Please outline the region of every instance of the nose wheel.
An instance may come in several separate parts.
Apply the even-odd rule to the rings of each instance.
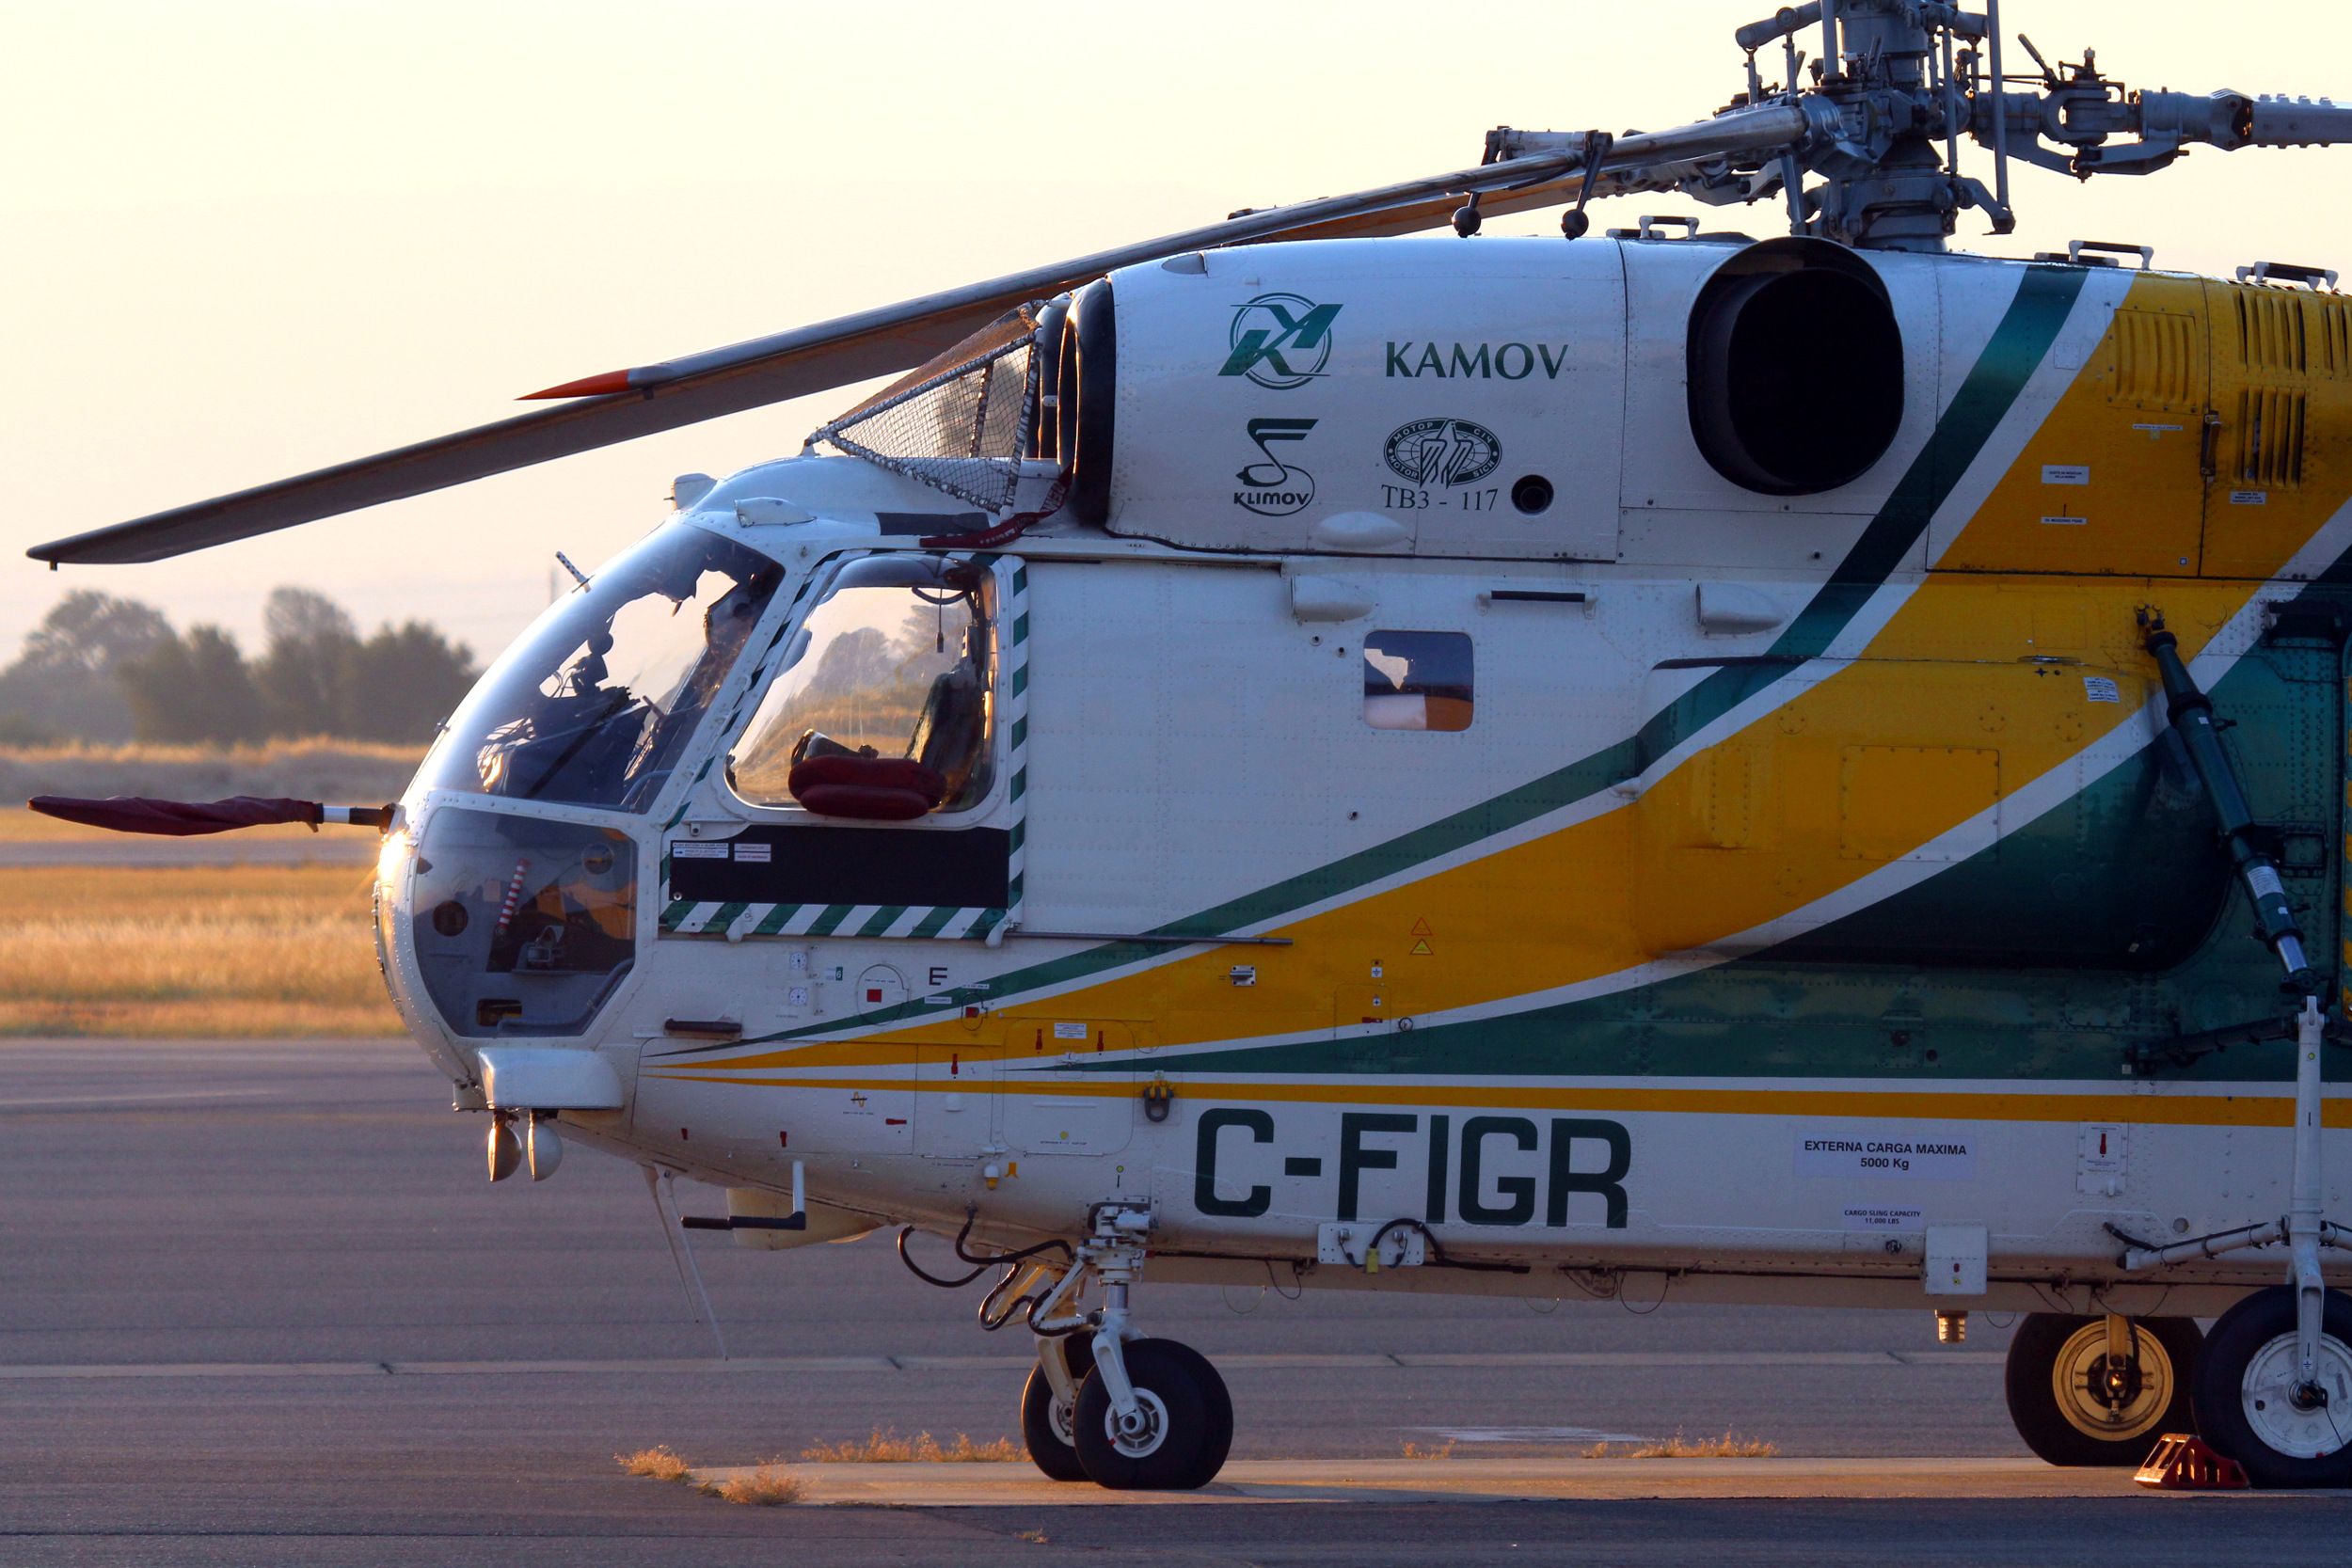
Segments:
[[[1081,1482],[1089,1479],[1074,1446],[1074,1414],[1079,1389],[1094,1369],[1094,1355],[1089,1338],[1081,1333],[1039,1341],[1040,1363],[1031,1370],[1021,1398],[1021,1425],[1025,1449],[1038,1469],[1052,1481]],[[1062,1374],[1058,1380],[1047,1362],[1056,1355],[1062,1358]]]
[[[1231,1447],[1234,1418],[1230,1395],[1220,1375],[1201,1354],[1175,1340],[1145,1338],[1127,1341],[1121,1348],[1127,1378],[1134,1391],[1134,1409],[1124,1417],[1116,1408],[1099,1367],[1080,1386],[1073,1415],[1074,1449],[1086,1477],[1107,1488],[1121,1490],[1191,1490],[1206,1484],[1223,1465]]]
[[[1183,1343],[1142,1337],[1130,1317],[1130,1291],[1142,1270],[1152,1214],[1146,1204],[1111,1200],[1089,1208],[1087,1240],[1074,1249],[1071,1265],[1028,1311],[1041,1355],[1023,1398],[1023,1431],[1030,1456],[1043,1473],[1057,1480],[1085,1479],[1115,1490],[1191,1490],[1208,1484],[1227,1460],[1233,1430],[1232,1402],[1221,1377],[1202,1355]],[[1076,1305],[1091,1280],[1102,1287],[1102,1306],[1082,1311]]]

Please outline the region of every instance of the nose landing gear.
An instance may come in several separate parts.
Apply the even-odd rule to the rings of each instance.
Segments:
[[[1106,1488],[1125,1490],[1192,1490],[1207,1484],[1222,1466],[1230,1449],[1233,1425],[1232,1404],[1223,1381],[1204,1356],[1184,1344],[1168,1339],[1136,1338],[1122,1346],[1123,1371],[1135,1407],[1124,1415],[1117,1408],[1101,1363],[1080,1387],[1073,1421],[1076,1454],[1088,1477]]]
[[[1090,1239],[1078,1248],[1075,1261],[1030,1313],[1030,1323],[1039,1335],[1040,1362],[1024,1391],[1022,1410],[1024,1440],[1039,1469],[1055,1480],[1089,1479],[1107,1488],[1124,1490],[1191,1490],[1214,1479],[1229,1453],[1234,1419],[1229,1392],[1208,1359],[1180,1342],[1141,1337],[1129,1317],[1128,1294],[1143,1265],[1150,1211],[1113,1203],[1096,1206],[1090,1216]],[[1103,1306],[1080,1314],[1073,1305],[1090,1278],[1102,1283]]]

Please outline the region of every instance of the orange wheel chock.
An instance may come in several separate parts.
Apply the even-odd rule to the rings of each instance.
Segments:
[[[2168,1433],[2163,1436],[2134,1478],[2138,1485],[2162,1490],[2210,1491],[2250,1489],[2250,1482],[2241,1465],[2217,1451],[2192,1434]]]

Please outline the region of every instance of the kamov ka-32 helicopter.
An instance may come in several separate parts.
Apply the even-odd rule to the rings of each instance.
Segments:
[[[902,369],[786,461],[675,483],[674,515],[548,610],[461,705],[396,807],[61,805],[88,816],[203,830],[280,811],[382,827],[375,922],[386,980],[411,1031],[487,1125],[491,1177],[552,1174],[564,1139],[642,1164],[678,1248],[671,1176],[719,1185],[736,1241],[777,1249],[895,1225],[953,1236],[969,1280],[998,1268],[982,1319],[1036,1332],[1023,1430],[1045,1473],[1120,1487],[1200,1486],[1228,1451],[1231,1401],[1200,1354],[1142,1332],[1137,1279],[1557,1296],[2023,1310],[2007,1386],[2025,1440],[2058,1464],[2137,1463],[2160,1433],[2187,1427],[2272,1485],[2352,1481],[2352,1298],[2343,1294],[2348,1100],[2322,1089],[2343,1005],[2344,713],[2352,596],[2352,309],[2320,269],[2263,263],[2221,282],[2089,245],[2026,262],[1947,253],[1963,214],[2009,230],[2011,159],[2082,175],[2156,171],[2188,149],[2352,141],[2352,109],[2301,100],[2127,90],[2093,62],[2008,73],[1998,13],[1913,0],[1820,0],[1739,30],[1746,87],[1713,117],[1661,133],[1492,133],[1478,166],[1271,211],[712,352],[552,388],[558,407],[33,549],[53,563],[150,561]],[[1586,238],[1591,200],[1650,191],[1787,209],[1788,233],[1762,240],[1653,222]],[[1475,239],[1485,214],[1562,206],[1565,238]]]

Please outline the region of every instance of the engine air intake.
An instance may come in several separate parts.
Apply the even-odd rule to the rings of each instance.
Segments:
[[[1060,312],[1035,302],[1018,308],[890,384],[812,434],[809,444],[823,443],[1001,514],[1012,507],[1039,418],[1041,368],[1055,355],[1061,325]]]
[[[1753,492],[1780,496],[1815,494],[1851,483],[1884,456],[1899,427],[1903,412],[1904,359],[1900,331],[1883,286],[1869,264],[1853,252],[1824,241],[1794,238],[1757,244],[1731,261],[1708,281],[1692,310],[1688,336],[1689,407],[1692,434],[1707,461],[1725,479]]]

